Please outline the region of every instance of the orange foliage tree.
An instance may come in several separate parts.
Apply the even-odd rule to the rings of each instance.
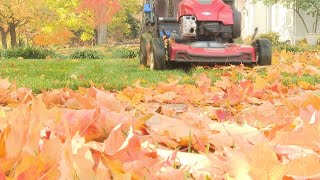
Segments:
[[[0,28],[2,44],[3,48],[7,48],[7,43],[6,38],[8,34],[10,34],[11,40],[11,46],[14,47],[17,45],[17,27],[24,26],[28,24],[39,24],[42,20],[47,18],[49,15],[49,13],[44,5],[44,0],[23,0],[25,1],[17,0],[11,0],[9,1],[0,1]]]
[[[40,33],[35,35],[33,39],[34,44],[42,46],[55,45],[60,45],[70,43],[72,37],[73,39],[74,35],[74,34],[66,28],[62,28],[64,29],[60,29],[52,33]]]
[[[121,9],[121,6],[118,0],[82,0],[79,7],[79,11],[84,13],[83,17],[87,22],[91,24],[91,25],[95,30],[95,39],[97,44],[101,44],[106,43],[106,25],[112,20],[112,16],[116,13]]]

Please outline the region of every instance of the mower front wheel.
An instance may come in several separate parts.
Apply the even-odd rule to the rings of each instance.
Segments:
[[[165,51],[165,47],[164,40],[160,38],[153,38],[151,39],[150,48],[150,69],[153,70],[163,70],[166,68]]]
[[[150,56],[149,52],[150,48],[150,41],[152,37],[151,34],[147,33],[144,33],[140,38],[140,65],[148,66],[150,63]]]
[[[271,65],[272,63],[272,45],[270,41],[266,39],[258,39],[254,42],[253,46],[255,47],[257,55],[257,61],[258,65],[263,66]]]

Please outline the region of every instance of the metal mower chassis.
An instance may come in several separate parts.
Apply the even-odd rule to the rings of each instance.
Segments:
[[[180,62],[203,63],[211,63],[209,64],[215,63],[219,64],[224,63],[238,63],[249,64],[256,63],[257,61],[256,49],[254,47],[246,45],[230,44],[225,44],[225,47],[212,47],[208,48],[194,47],[191,45],[186,44],[172,43],[170,46],[169,51],[170,57],[170,61]]]

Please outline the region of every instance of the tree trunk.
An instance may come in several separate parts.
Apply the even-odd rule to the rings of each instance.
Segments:
[[[22,38],[19,36],[18,41],[18,46],[20,47],[24,47],[25,45],[25,44]]]
[[[9,29],[11,40],[11,46],[12,48],[17,46],[17,37],[16,30],[16,26],[15,24],[11,24],[9,25]]]
[[[4,28],[0,27],[1,38],[2,46],[3,49],[7,49],[7,38],[6,40],[8,32],[9,31],[5,31]]]
[[[98,30],[96,27],[94,30],[94,39],[95,37],[94,41],[94,45],[97,45],[98,39]]]
[[[96,35],[97,35],[96,39],[97,41],[97,45],[106,44],[107,42],[107,29],[106,25],[102,25],[98,27],[97,26],[97,31]]]
[[[316,19],[314,27],[314,33],[319,33],[317,32],[318,28],[319,14],[317,11],[316,15]]]
[[[302,21],[305,28],[308,34],[310,32],[308,28],[304,19],[300,13],[299,10],[298,10],[295,8],[292,9],[297,13],[299,17]]]

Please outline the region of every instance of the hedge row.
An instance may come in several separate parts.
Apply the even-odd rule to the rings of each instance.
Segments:
[[[57,59],[102,59],[105,57],[104,56],[102,52],[98,50],[88,49],[78,49],[73,52],[68,56],[63,55],[51,49],[44,48],[40,47],[34,47],[31,46],[27,47],[21,47],[12,49],[2,50],[1,53],[1,57],[4,58],[13,58],[34,59],[46,59],[50,58]],[[135,47],[128,48],[124,47],[126,48],[117,48],[113,49],[112,54],[113,57],[120,58],[135,58],[139,56],[139,48]]]

